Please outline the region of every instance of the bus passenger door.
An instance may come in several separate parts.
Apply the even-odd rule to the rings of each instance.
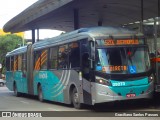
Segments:
[[[82,80],[83,96],[83,101],[85,104],[89,104],[91,105],[92,103],[91,98],[92,100],[91,95],[91,88],[90,73],[90,66],[89,55],[90,57],[89,52],[89,46],[88,39],[85,39],[81,41],[81,58],[80,56],[81,60],[81,67],[82,75],[83,79]]]

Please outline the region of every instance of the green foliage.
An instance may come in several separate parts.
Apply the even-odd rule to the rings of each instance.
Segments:
[[[22,38],[19,36],[12,34],[7,34],[9,35],[1,36],[0,37],[0,62],[2,65],[2,71],[5,65],[5,57],[7,53],[8,52],[12,51],[14,49],[20,47],[18,46],[22,44]]]

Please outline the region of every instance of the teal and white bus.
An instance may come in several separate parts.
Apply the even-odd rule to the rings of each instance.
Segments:
[[[84,28],[52,38],[38,42],[27,46],[21,47],[10,52],[6,56],[6,84],[8,88],[14,92],[17,97],[22,93],[38,96],[40,101],[47,100],[59,102],[67,104],[73,104],[75,108],[80,108],[84,104],[94,105],[98,103],[103,103],[113,101],[137,99],[150,99],[154,90],[153,77],[150,63],[148,47],[145,39],[143,35],[134,31],[131,31],[127,29],[115,27],[95,27],[91,28]]]

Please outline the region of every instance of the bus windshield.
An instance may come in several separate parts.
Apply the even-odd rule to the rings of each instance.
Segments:
[[[147,47],[116,47],[112,48],[100,48],[96,49],[96,62],[95,67],[96,71],[104,72],[107,73],[124,74],[132,74],[141,73],[149,70],[150,66],[150,63],[148,51]]]

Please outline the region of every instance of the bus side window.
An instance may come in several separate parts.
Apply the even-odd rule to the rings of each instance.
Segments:
[[[41,60],[40,58],[41,62],[40,63],[41,69],[45,69],[46,71],[47,67],[47,61],[48,53],[48,49],[44,49],[46,50],[42,50],[41,55],[40,54]]]
[[[70,43],[69,46],[69,66],[72,68],[80,67],[80,50],[79,43],[77,42],[73,42],[75,43]]]
[[[41,54],[41,51],[35,51],[34,54],[34,70],[40,70],[41,66],[40,67],[41,63],[41,56],[40,58]]]
[[[57,55],[58,51],[58,47],[52,47],[54,48],[50,48],[49,52],[50,50],[49,55],[49,66],[48,64],[49,68],[50,69],[57,69],[57,62],[58,56]]]
[[[19,71],[22,70],[22,55],[21,54],[17,56],[19,57],[17,58],[18,60],[18,66],[17,66]]]
[[[9,71],[10,71],[10,57],[6,57],[6,70]]]
[[[14,60],[13,71],[17,71],[18,69],[18,56],[14,56]]]
[[[14,56],[12,56],[11,59],[11,66],[10,70],[13,71],[14,71]]]
[[[60,68],[64,69],[67,69],[68,67],[68,45],[63,45],[59,47],[58,58],[58,68],[62,69]]]
[[[22,53],[22,69],[23,77],[26,77],[26,73],[27,69],[26,67],[27,67],[26,54],[25,52],[23,55]]]

